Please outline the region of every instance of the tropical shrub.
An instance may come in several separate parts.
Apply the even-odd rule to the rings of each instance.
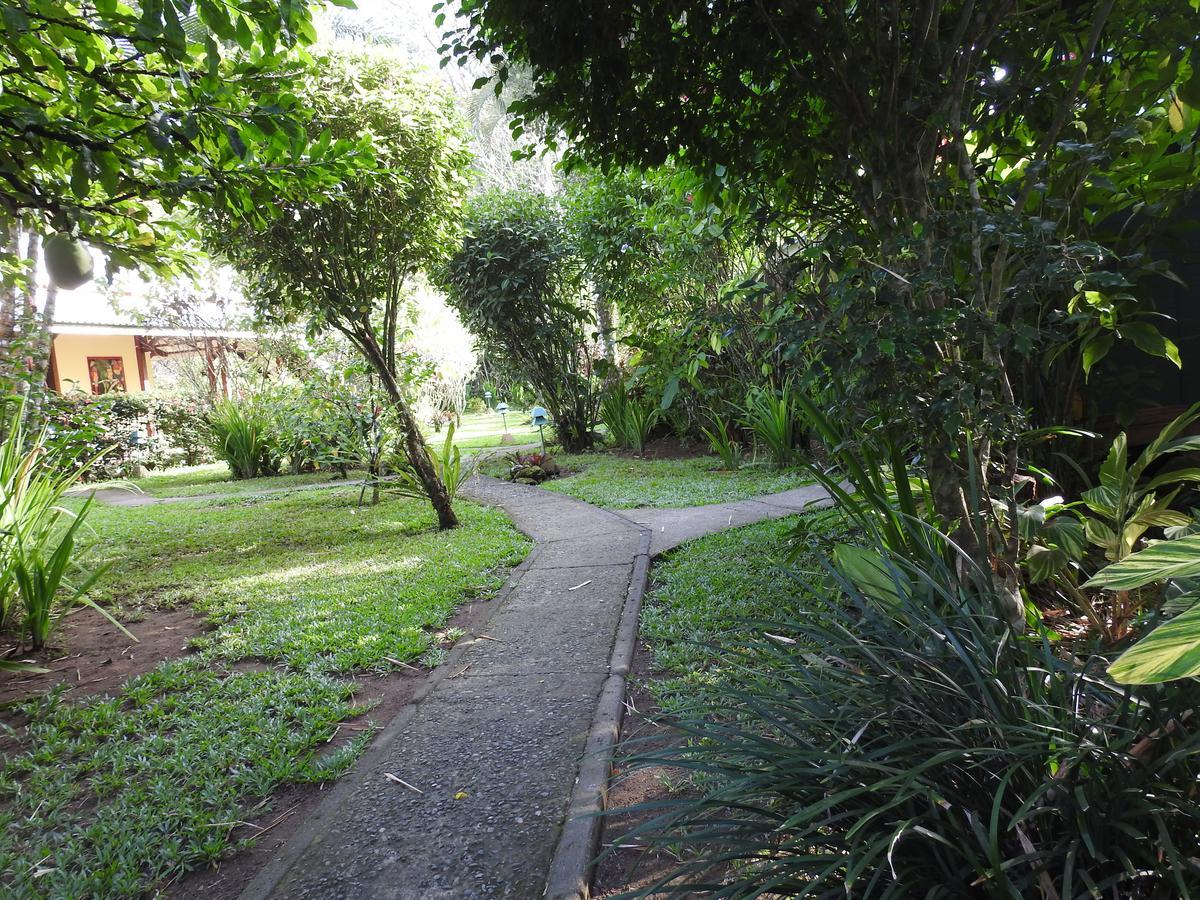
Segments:
[[[600,418],[617,445],[639,452],[644,451],[649,435],[659,418],[660,412],[658,406],[630,395],[618,381],[604,395],[600,408]]]
[[[777,390],[772,387],[754,387],[747,394],[742,413],[742,423],[753,435],[758,443],[764,447],[777,467],[784,468],[795,464],[797,459],[797,441],[799,436],[797,407],[794,398],[795,392],[790,381]]]
[[[712,428],[701,427],[701,432],[708,441],[711,452],[720,459],[724,468],[730,471],[736,471],[741,465],[743,457],[743,450],[741,445],[733,436],[725,419],[713,413],[711,417]]]
[[[451,302],[488,352],[507,357],[511,364],[521,369],[535,387],[556,424],[557,434],[565,449],[575,452],[592,446],[601,388],[593,370],[596,352],[592,316],[587,307],[580,261],[554,201],[538,193],[517,192],[489,194],[476,200],[467,215],[467,237],[438,276]]]
[[[441,450],[430,450],[429,456],[434,470],[445,486],[449,498],[452,502],[460,489],[475,472],[478,465],[477,457],[469,457],[464,461],[459,447],[454,444],[455,425],[450,421]],[[396,480],[388,484],[389,490],[418,499],[424,496],[423,487],[417,475],[404,457],[398,455],[393,460],[391,469]]]
[[[217,403],[209,418],[215,454],[226,462],[235,478],[242,479],[278,474],[283,460],[268,403],[260,399],[251,399],[240,402],[228,400]]]

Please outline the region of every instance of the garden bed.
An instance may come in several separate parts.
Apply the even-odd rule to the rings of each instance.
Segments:
[[[617,896],[626,891],[645,887],[670,872],[679,858],[661,849],[647,848],[631,831],[662,813],[662,808],[634,809],[639,806],[653,806],[689,795],[686,773],[657,766],[625,770],[624,757],[661,750],[680,737],[665,724],[673,711],[702,705],[704,694],[729,675],[711,645],[722,636],[745,630],[747,620],[769,620],[803,604],[808,591],[792,575],[782,569],[799,517],[759,523],[701,538],[685,544],[659,559],[652,574],[653,586],[646,596],[614,773],[601,840],[602,855],[594,875],[594,894],[601,897]],[[802,517],[812,538],[806,540],[799,567],[816,569],[816,549],[845,529],[836,511],[820,511]]]

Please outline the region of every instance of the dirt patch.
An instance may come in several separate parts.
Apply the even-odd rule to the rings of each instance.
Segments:
[[[641,459],[688,459],[710,455],[708,449],[697,444],[683,443],[673,436],[669,436],[648,441],[643,452],[613,449],[609,451],[612,455],[624,458]]]
[[[601,838],[602,856],[594,872],[592,897],[610,897],[651,883],[668,872],[677,861],[672,855],[643,847],[638,839],[627,837],[630,830],[654,817],[657,811],[621,812],[637,805],[669,799],[672,795],[667,786],[666,769],[646,768],[625,773],[621,771],[621,757],[631,749],[625,742],[637,740],[636,752],[646,752],[664,747],[674,738],[672,732],[658,722],[659,711],[645,683],[653,677],[649,650],[639,644],[634,659],[626,700],[627,707],[622,726],[615,764],[614,779],[608,794],[607,807],[611,812],[605,817]]]
[[[60,622],[49,647],[39,653],[18,655],[16,659],[29,660],[51,671],[46,673],[2,672],[0,679],[0,720],[11,715],[11,705],[49,690],[65,682],[68,698],[75,701],[92,694],[114,695],[128,679],[148,671],[163,661],[188,655],[188,640],[207,630],[204,620],[188,607],[148,613],[141,622],[123,623],[139,640],[133,641],[97,611],[85,607],[74,610]]]
[[[163,661],[189,655],[188,640],[209,630],[203,618],[187,608],[146,612],[142,622],[124,623],[139,640],[135,643],[98,612],[82,607],[64,619],[46,651],[13,657],[31,661],[52,671],[40,674],[0,672],[0,720],[16,726],[22,719],[13,706],[66,682],[67,698],[75,702],[95,694],[116,695],[127,680],[150,670]],[[320,803],[332,783],[320,785],[288,785],[249,810],[244,823],[232,831],[232,843],[254,841],[211,868],[197,870],[162,888],[168,896],[183,898],[203,896],[208,900],[232,900],[292,836]],[[381,675],[367,674],[345,676],[359,686],[354,701],[365,708],[363,714],[340,725],[320,753],[330,753],[357,737],[386,726],[410,701],[432,672],[415,664],[408,668]],[[486,632],[484,625],[495,608],[494,598],[472,600],[460,606],[442,631],[462,628],[465,640]],[[259,670],[273,667],[271,662],[244,659],[229,667],[235,670]],[[443,641],[447,650],[452,642]]]

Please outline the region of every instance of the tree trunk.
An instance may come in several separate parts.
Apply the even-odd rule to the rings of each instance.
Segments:
[[[421,483],[438,517],[439,528],[444,530],[458,527],[459,523],[445,486],[435,471],[417,421],[403,395],[393,373],[388,367],[380,349],[373,339],[356,336],[355,339],[375,369],[398,417],[407,459]]]
[[[611,302],[598,291],[594,302],[597,318],[597,323],[604,354],[609,363],[615,367],[617,363],[615,339],[613,333],[614,327]]]

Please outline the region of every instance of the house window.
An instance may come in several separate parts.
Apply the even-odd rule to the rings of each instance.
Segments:
[[[103,394],[111,392],[123,392],[127,391],[123,363],[123,359],[119,357],[88,357],[88,365],[92,394]]]

